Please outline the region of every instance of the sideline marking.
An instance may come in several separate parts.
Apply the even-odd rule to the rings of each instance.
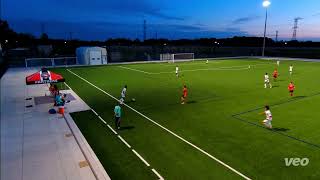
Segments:
[[[142,156],[133,149],[132,150],[136,155],[137,157],[138,155],[139,159],[145,163],[145,165],[149,167],[150,165]]]
[[[159,180],[164,180],[164,178],[154,169],[151,170],[155,173],[153,174],[156,174],[158,176]]]
[[[122,104],[124,105],[130,109],[148,120],[166,131],[182,141],[196,149],[209,157],[222,165],[240,176],[247,180],[251,180],[252,179],[248,177],[236,170],[227,164],[223,162],[217,158],[197,146],[186,140],[160,124],[146,116],[130,106],[124,103]],[[69,69],[66,70],[89,84],[102,92],[115,100],[119,102],[120,102],[118,99],[113,96],[102,89],[93,84],[84,78],[75,73]]]
[[[98,116],[97,112],[92,109],[91,109],[94,114]]]
[[[115,134],[117,135],[118,133],[108,124],[107,123],[108,128]]]
[[[126,141],[119,135],[117,135],[118,133],[100,116],[99,115],[96,111],[89,107],[94,114],[99,117],[99,118],[103,123],[107,125],[110,130],[115,134],[116,134],[120,140],[130,149],[131,149],[131,147],[127,141]],[[150,165],[147,161],[142,158],[133,148],[132,150],[145,164],[149,167]],[[160,180],[164,180],[164,179],[155,169],[151,169],[152,172],[156,174],[156,176],[158,176]],[[64,83],[69,89],[73,91],[69,85],[65,82]]]
[[[120,135],[116,136],[129,148],[131,148],[131,147]]]
[[[108,124],[106,122],[101,116],[97,115],[100,120],[105,124]]]

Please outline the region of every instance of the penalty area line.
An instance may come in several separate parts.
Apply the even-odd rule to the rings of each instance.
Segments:
[[[238,175],[247,180],[251,180],[252,179],[248,177],[243,174],[230,166],[217,158],[210,154],[204,150],[195,145],[178,135],[172,131],[163,126],[145,115],[128,105],[124,103],[123,104],[123,105],[135,112],[154,124],[166,131],[177,138],[194,148],[204,154],[210,158],[214,160],[223,166],[227,168]],[[67,69],[67,71],[84,81],[90,85],[94,87],[105,94],[118,102],[120,102],[120,100],[119,100],[113,96],[97,86],[87,80],[79,75],[75,73],[69,69]]]
[[[117,67],[121,68],[129,70],[138,72],[146,74],[155,74],[153,73],[144,71],[132,68],[121,66],[119,66]]]

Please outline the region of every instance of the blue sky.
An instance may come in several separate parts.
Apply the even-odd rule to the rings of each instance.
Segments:
[[[142,37],[143,20],[146,19],[147,23],[147,37],[152,38],[156,37],[173,39],[186,38],[215,37],[220,38],[245,35],[246,36],[263,36],[265,10],[262,6],[262,0],[89,0],[2,0],[2,12],[3,18],[8,20],[11,26],[17,31],[30,33],[38,36],[41,32],[41,24],[43,24],[44,30],[50,37],[59,38],[68,38],[71,31],[74,38],[89,40],[105,40],[109,38],[121,37],[134,39]],[[290,39],[292,35],[293,19],[296,17],[304,18],[299,21],[298,40],[309,40],[320,41],[320,0],[271,0],[271,5],[268,10],[269,17],[267,35],[274,38],[277,30],[279,31],[279,39]]]

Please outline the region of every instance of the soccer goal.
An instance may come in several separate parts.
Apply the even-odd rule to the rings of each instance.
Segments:
[[[160,54],[160,60],[169,62],[170,63],[174,63],[176,61],[193,61],[194,59],[194,53],[177,53],[173,54]]]
[[[25,59],[25,67],[42,67],[59,66],[65,66],[78,64],[77,63],[76,57],[59,57],[57,58],[29,58]]]

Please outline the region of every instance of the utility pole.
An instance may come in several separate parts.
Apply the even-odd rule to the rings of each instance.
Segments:
[[[147,29],[146,20],[144,20],[143,25],[143,41],[147,40],[146,39],[146,33]]]
[[[72,37],[73,33],[74,32],[69,32],[69,40],[71,41],[73,39],[73,35]]]
[[[0,0],[0,20],[2,20],[2,0]]]
[[[42,21],[41,26],[41,34],[42,36],[45,32],[45,25]]]
[[[276,40],[274,41],[278,42],[278,29],[276,32]]]
[[[297,33],[298,25],[298,21],[302,19],[301,17],[296,17],[294,20],[293,32],[292,39],[293,40],[297,40]]]

